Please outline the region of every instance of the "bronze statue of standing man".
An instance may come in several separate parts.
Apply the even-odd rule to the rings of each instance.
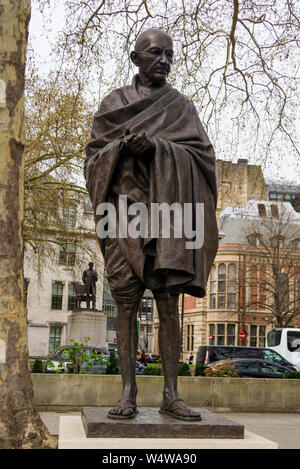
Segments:
[[[87,308],[89,311],[90,307],[90,300],[92,300],[92,310],[96,310],[96,282],[98,281],[98,277],[97,273],[93,268],[95,263],[91,262],[89,264],[89,268],[84,271],[82,276],[82,280],[84,284],[85,288],[85,293],[87,300]]]
[[[177,377],[180,352],[180,330],[178,308],[179,293],[184,292],[197,297],[205,296],[207,279],[217,251],[218,243],[218,233],[215,214],[217,195],[216,172],[214,151],[200,121],[195,107],[189,100],[167,82],[173,60],[173,43],[171,37],[163,31],[153,28],[142,33],[138,38],[131,59],[139,70],[131,85],[117,89],[104,98],[94,117],[91,140],[87,146],[87,158],[85,164],[85,174],[88,190],[94,207],[96,223],[102,220],[104,212],[98,209],[103,203],[111,203],[115,210],[117,229],[125,218],[129,223],[132,219],[131,208],[138,204],[147,207],[149,227],[153,221],[151,209],[155,204],[166,204],[169,208],[175,204],[180,207],[193,206],[189,219],[193,228],[198,228],[196,206],[204,206],[201,228],[203,232],[203,243],[193,248],[187,248],[188,235],[164,237],[160,230],[155,236],[148,232],[142,236],[125,236],[117,230],[115,235],[102,236],[99,240],[106,267],[108,282],[117,307],[117,331],[118,351],[123,383],[123,393],[121,399],[109,412],[108,417],[121,419],[132,418],[137,413],[136,402],[137,389],[135,375],[135,367],[137,347],[137,311],[145,288],[152,290],[157,306],[160,324],[159,333],[159,344],[164,376],[164,388],[160,412],[185,420],[201,420],[200,414],[191,409],[180,399],[177,388]],[[126,195],[129,213],[125,213],[118,200]],[[174,219],[170,218],[171,231],[176,228]]]

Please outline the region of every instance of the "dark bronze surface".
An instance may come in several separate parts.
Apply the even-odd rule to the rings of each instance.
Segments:
[[[167,79],[173,60],[173,43],[171,37],[160,29],[150,28],[139,36],[130,57],[139,70],[131,85],[116,89],[103,99],[94,117],[90,141],[87,146],[84,172],[87,186],[95,213],[96,225],[103,216],[96,214],[98,206],[105,202],[113,203],[117,216],[117,238],[98,239],[105,262],[108,282],[117,306],[117,332],[118,354],[123,383],[123,392],[120,402],[109,412],[115,416],[130,418],[135,413],[137,388],[135,378],[135,366],[137,347],[137,312],[143,292],[147,287],[153,292],[157,306],[160,324],[159,333],[159,350],[162,360],[164,379],[164,387],[161,409],[177,418],[184,416],[194,420],[198,415],[180,400],[177,388],[178,363],[180,354],[180,329],[178,313],[178,294],[184,292],[200,298],[205,296],[207,279],[218,249],[218,232],[216,218],[217,189],[215,155],[212,145],[200,121],[194,104],[168,83]],[[151,227],[151,204],[193,204],[194,213],[196,203],[204,203],[204,243],[199,249],[186,249],[187,236],[166,238],[162,236],[128,237],[118,236],[119,217],[124,214],[118,200],[125,195],[130,203],[143,203],[149,211],[148,223]],[[195,214],[191,216],[194,227]]]
[[[89,268],[84,271],[82,276],[82,280],[84,285],[84,293],[87,309],[88,310],[90,310],[90,301],[92,301],[92,310],[96,311],[96,282],[98,281],[98,277],[97,273],[93,268],[95,263],[91,262],[89,264]],[[79,304],[80,306],[80,301]]]
[[[198,409],[202,417],[202,421],[188,422],[174,419],[171,417],[160,414],[158,408],[140,408],[138,413],[134,419],[124,420],[113,420],[106,418],[109,408],[101,407],[83,407],[81,415],[86,437],[91,438],[172,438],[225,439],[244,439],[244,426],[229,419],[218,415],[203,409]]]

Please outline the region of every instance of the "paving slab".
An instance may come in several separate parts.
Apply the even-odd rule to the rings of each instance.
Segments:
[[[232,419],[244,425],[246,429],[273,441],[278,442],[278,449],[300,449],[300,413],[223,413],[218,413],[218,414]]]

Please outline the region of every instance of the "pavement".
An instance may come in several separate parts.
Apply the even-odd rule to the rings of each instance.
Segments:
[[[226,413],[216,412],[218,415],[226,417],[239,423],[244,425],[247,430],[263,437],[267,439],[278,443],[278,449],[300,449],[300,413]],[[57,436],[59,427],[59,417],[67,415],[70,416],[80,416],[81,412],[46,412],[44,411],[40,413],[41,418],[47,427],[50,433]]]

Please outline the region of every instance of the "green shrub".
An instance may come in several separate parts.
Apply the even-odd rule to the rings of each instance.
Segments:
[[[91,339],[88,337],[84,337],[84,343],[75,342],[73,339],[70,339],[70,343],[72,344],[72,348],[67,347],[69,346],[63,347],[57,346],[57,349],[61,349],[61,353],[65,356],[64,361],[60,361],[57,368],[56,373],[63,373],[63,363],[66,362],[68,363],[66,370],[67,373],[74,374],[86,374],[90,372],[93,373],[98,365],[103,365],[104,361],[103,360],[102,355],[98,355],[97,352],[90,349],[88,349],[88,341]],[[50,369],[53,365],[53,362],[49,361],[48,366]]]
[[[191,371],[190,373],[189,365],[186,363],[179,363],[178,368],[178,376],[191,376]]]
[[[292,371],[288,371],[284,373],[283,378],[286,379],[300,379],[300,371],[294,371],[290,370]]]
[[[196,364],[195,371],[195,376],[205,376],[205,372],[206,366],[202,363],[198,364]]]
[[[161,366],[159,367],[154,367],[148,366],[144,369],[143,374],[144,375],[152,375],[159,376],[163,374],[163,371]]]
[[[106,374],[113,375],[120,374],[119,366],[115,352],[114,350],[110,351],[110,357],[108,362],[107,363],[107,367],[105,371]]]
[[[238,375],[238,370],[232,366],[231,367],[230,360],[225,360],[224,363],[217,366],[215,368],[207,367],[204,372],[204,375],[208,377],[237,377]]]
[[[42,373],[44,372],[44,368],[42,360],[38,359],[36,359],[33,364],[31,372],[34,373]]]

